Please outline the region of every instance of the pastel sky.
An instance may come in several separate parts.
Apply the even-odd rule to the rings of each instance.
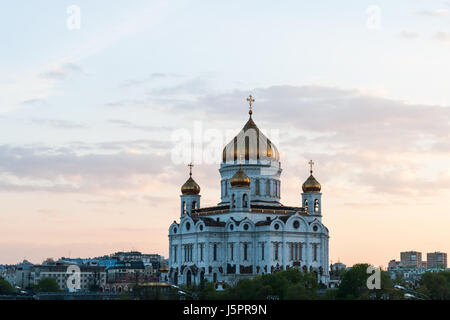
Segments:
[[[176,157],[180,137],[196,139],[194,178],[201,185],[202,206],[215,206],[220,198],[219,163],[222,148],[246,123],[248,106],[245,100],[250,93],[255,97],[254,120],[262,131],[277,144],[283,169],[281,191],[283,205],[300,205],[301,184],[308,177],[308,159],[315,160],[315,177],[323,184],[323,221],[330,230],[330,259],[351,265],[360,261],[385,266],[390,259],[399,259],[399,251],[450,252],[450,1],[418,0],[376,1],[143,1],[84,1],[3,2],[0,12],[0,230],[0,264],[12,264],[26,259],[38,264],[48,257],[91,257],[129,249],[168,255],[168,226],[179,217],[180,187],[188,177],[187,158]],[[74,11],[67,10],[73,4],[80,8],[80,28],[73,28]]]

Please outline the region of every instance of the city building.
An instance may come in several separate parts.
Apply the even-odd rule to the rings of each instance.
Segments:
[[[48,278],[55,279],[61,290],[65,291],[69,290],[70,283],[69,279],[74,273],[68,268],[74,265],[54,263],[56,264],[34,265],[30,271],[30,283],[37,285],[41,279]],[[106,274],[105,267],[95,266],[77,265],[80,271],[79,276],[79,284],[77,280],[73,280],[75,290],[88,291],[91,286],[98,286],[99,288],[106,283]]]
[[[338,263],[331,264],[330,267],[330,271],[333,272],[337,272],[341,271],[346,270],[347,266],[344,264],[340,262],[336,262]]]
[[[400,257],[401,265],[404,267],[408,267],[421,268],[423,267],[422,260],[422,254],[421,252],[413,251],[408,251],[406,252],[402,252],[400,253]]]
[[[120,261],[113,266],[107,269],[107,276],[108,282],[139,282],[152,280],[152,282],[155,278],[152,265],[146,265],[141,261]]]
[[[447,253],[441,252],[435,252],[431,253],[427,253],[427,264],[428,268],[438,268],[447,269]]]
[[[0,278],[5,279],[6,277],[7,267],[3,265],[0,265]]]
[[[26,288],[30,286],[31,282],[31,269],[34,265],[25,259],[23,262],[16,265],[15,268],[15,274],[14,285],[22,288]]]
[[[401,262],[394,259],[392,260],[390,260],[388,264],[388,270],[395,269],[401,266]]]
[[[221,199],[217,206],[202,208],[200,201],[200,187],[193,178],[191,163],[189,178],[181,188],[180,205],[180,222],[174,221],[169,228],[169,282],[176,284],[198,284],[203,278],[216,283],[220,281],[231,282],[241,279],[292,268],[316,273],[319,282],[326,286],[329,280],[329,262],[328,253],[329,231],[322,222],[322,202],[321,185],[313,175],[313,162],[310,160],[310,175],[303,184],[297,206],[286,206],[281,203],[281,165],[279,152],[276,147],[259,129],[252,118],[252,103],[254,99],[250,96],[247,100],[250,104],[250,117],[243,128],[233,140],[223,148],[219,172],[221,176]]]
[[[438,272],[444,269],[445,270],[447,266],[447,257],[446,253],[439,252],[429,253],[427,255],[427,261],[422,261],[422,256],[421,252],[414,251],[400,252],[401,261],[391,260],[388,264],[388,273],[393,281],[394,279],[400,278],[414,286],[420,286],[420,280],[423,274],[431,272]]]

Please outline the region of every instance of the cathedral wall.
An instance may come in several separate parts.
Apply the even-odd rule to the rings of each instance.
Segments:
[[[281,196],[281,184],[280,180],[281,170],[278,163],[273,163],[272,161],[271,165],[263,166],[265,165],[243,165],[243,169],[251,181],[250,188],[251,200],[271,203],[275,204],[279,203]],[[232,190],[229,181],[234,174],[239,169],[239,165],[222,165],[220,169],[221,179],[221,204],[225,203],[229,203]]]

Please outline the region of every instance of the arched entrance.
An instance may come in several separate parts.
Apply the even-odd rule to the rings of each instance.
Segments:
[[[186,273],[186,282],[187,286],[191,286],[192,278],[192,274],[190,270],[189,269]]]
[[[203,271],[201,271],[200,276],[200,281],[202,282],[204,280],[205,272]]]

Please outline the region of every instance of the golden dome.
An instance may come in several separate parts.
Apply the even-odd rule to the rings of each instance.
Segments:
[[[230,183],[232,187],[240,187],[249,188],[250,186],[250,179],[242,169],[243,168],[239,168],[230,180]]]
[[[321,187],[320,183],[316,180],[312,174],[311,174],[305,182],[303,183],[302,188],[303,192],[307,193],[310,192],[317,192],[317,193],[321,191]]]
[[[160,269],[161,272],[167,272],[169,270],[167,265],[165,264],[164,263]]]
[[[255,162],[264,161],[262,162],[271,161],[278,162],[280,159],[279,153],[276,147],[258,128],[250,115],[249,119],[243,128],[225,147],[222,154],[222,163],[237,163],[242,155],[242,159],[251,162]]]
[[[196,183],[192,177],[192,167],[194,166],[191,162],[188,166],[190,167],[190,171],[189,175],[190,175],[189,179],[185,182],[181,188],[181,191],[183,195],[198,195],[200,192],[200,186]]]
[[[190,178],[185,182],[181,188],[181,191],[183,195],[196,195],[200,193],[200,186],[196,183],[192,177],[188,177]]]

